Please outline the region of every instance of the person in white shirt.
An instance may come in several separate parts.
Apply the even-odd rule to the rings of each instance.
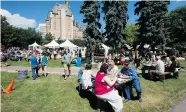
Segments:
[[[154,70],[156,71],[152,70],[149,72],[159,76],[161,82],[162,81],[163,81],[164,76],[165,68],[164,62],[162,61],[160,56],[157,56],[156,59],[157,59],[156,66],[156,70]]]
[[[115,64],[113,60],[109,60],[108,62],[109,66],[107,71],[108,77],[112,80],[117,76],[118,72],[118,68]]]

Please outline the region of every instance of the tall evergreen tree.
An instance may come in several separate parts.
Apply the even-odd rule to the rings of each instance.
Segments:
[[[85,19],[84,17],[83,22],[84,23],[88,24],[87,25],[86,30],[84,32],[84,37],[86,41],[86,45],[85,43],[86,49],[86,58],[87,58],[93,62],[94,62],[94,53],[96,49],[97,48],[101,45],[100,44],[103,40],[101,35],[98,29],[102,28],[101,27],[101,24],[99,22],[100,16],[100,12],[98,10],[100,7],[99,1],[84,1],[84,4],[81,6],[80,13],[84,14]]]
[[[138,41],[141,42],[142,46],[145,44],[149,44],[154,48],[155,46],[160,44],[165,45],[165,39],[167,35],[168,37],[168,31],[164,22],[165,19],[166,21],[166,15],[168,11],[168,6],[170,2],[168,1],[140,1],[135,4],[136,8],[135,10],[135,14],[140,15],[139,20],[138,18],[137,23],[139,26],[139,31],[138,29],[139,35],[137,36]]]
[[[180,7],[172,11],[168,14],[168,16],[170,23],[169,25],[170,29],[170,41],[169,46],[172,46],[177,48],[181,50],[181,49],[185,49],[186,47],[186,6],[181,6],[183,7]]]
[[[118,52],[123,46],[125,43],[126,36],[124,31],[127,21],[128,17],[127,12],[128,9],[127,8],[128,2],[126,1],[103,1],[103,5],[102,9],[104,13],[104,18],[106,25],[104,34],[106,38],[107,39],[106,44],[112,47],[114,51],[114,52]]]

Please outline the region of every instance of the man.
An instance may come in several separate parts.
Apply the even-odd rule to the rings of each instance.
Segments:
[[[135,67],[131,66],[130,61],[128,60],[126,60],[124,66],[121,70],[120,72],[122,73],[119,73],[123,75],[123,78],[132,80],[126,83],[124,88],[125,92],[126,98],[125,102],[129,102],[127,101],[131,100],[131,95],[132,85],[136,90],[137,94],[137,98],[139,101],[140,102],[142,101],[141,94],[142,93],[141,90],[140,82],[137,75]]]
[[[115,64],[113,60],[110,60],[108,61],[109,67],[107,71],[108,77],[112,80],[117,76],[118,72],[118,68]]]
[[[38,76],[38,60],[36,55],[34,53],[30,59],[30,61],[32,72],[33,81],[34,79],[35,81]]]
[[[69,49],[67,54],[66,50],[64,53],[63,60],[62,59],[64,66],[64,70],[65,74],[64,79],[66,80],[67,73],[67,69],[68,69],[69,77],[71,76],[71,67],[70,69],[72,60],[72,56]]]
[[[151,69],[150,74],[154,74],[159,76],[161,82],[162,81],[163,82],[164,81],[164,77],[165,67],[164,62],[162,61],[160,56],[157,56],[156,59],[157,61],[155,67],[156,65],[156,70],[152,70]]]

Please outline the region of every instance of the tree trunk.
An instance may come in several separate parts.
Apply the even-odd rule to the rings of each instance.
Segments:
[[[91,55],[92,60],[91,58],[93,64],[94,62],[94,52],[92,52],[92,57]]]

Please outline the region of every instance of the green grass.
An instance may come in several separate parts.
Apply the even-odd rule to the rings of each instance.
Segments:
[[[14,61],[8,60],[8,64],[12,66],[19,66],[30,67],[30,63],[27,61],[23,61],[25,60],[18,62],[19,61]],[[54,68],[57,67],[63,67],[63,65],[61,63],[61,59],[53,60],[55,59],[51,59],[49,60],[48,61],[48,67]],[[72,64],[72,66],[75,66],[75,64]]]
[[[186,68],[186,60],[179,60],[181,66]]]
[[[75,76],[65,81],[60,76],[56,75],[49,75],[46,79],[45,77],[41,77],[34,81],[30,78],[23,81],[16,80],[16,73],[12,73],[2,72],[1,75],[1,83],[3,87],[7,87],[11,80],[15,79],[15,90],[13,90],[13,93],[7,94],[1,94],[1,108],[2,112],[92,112],[94,111],[91,107],[88,100],[80,97],[76,88],[78,84],[76,80],[77,77]],[[138,101],[130,101],[126,104],[124,104],[124,111],[127,112],[166,112],[174,105],[179,101],[186,91],[186,72],[180,72],[180,80],[171,79],[167,79],[164,84],[160,82],[155,82],[147,80],[140,78],[142,89],[142,94],[143,102],[139,103]]]

